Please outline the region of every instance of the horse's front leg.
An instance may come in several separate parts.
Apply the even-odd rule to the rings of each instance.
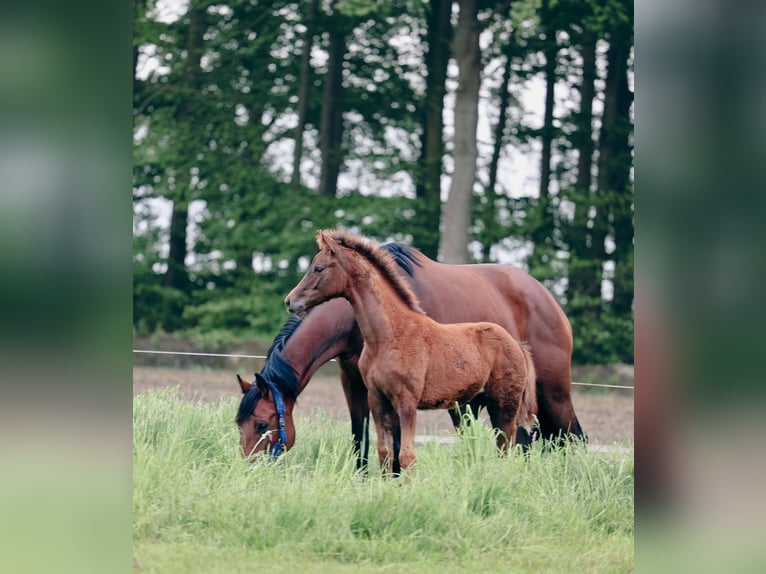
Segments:
[[[340,376],[342,385],[350,415],[357,469],[366,470],[368,465],[369,443],[369,416],[370,412],[367,395],[367,390],[358,371],[351,372],[349,366],[341,365],[342,369]]]
[[[375,424],[377,436],[377,446],[380,465],[384,475],[398,474],[399,470],[395,457],[395,435],[398,429],[399,423],[398,417],[387,397],[379,391],[371,388],[368,392],[368,402]]]
[[[475,397],[465,404],[448,410],[448,413],[456,430],[467,420],[463,418],[463,415],[467,413],[469,408],[474,417],[478,418],[479,415],[482,408],[486,406],[486,402],[484,394],[480,394]]]
[[[562,445],[565,440],[577,439],[587,442],[587,435],[583,430],[575,413],[571,395],[571,344],[567,347],[548,345],[543,342],[534,342],[533,347],[534,362],[537,368],[537,380],[538,418],[541,437],[552,441],[554,445]],[[544,358],[545,364],[543,368],[540,363]]]
[[[411,471],[415,470],[417,461],[415,449],[416,418],[417,410],[417,400],[411,397],[398,398],[396,407],[399,420],[399,427],[401,431],[401,444],[399,454],[399,461],[402,469],[406,469]]]

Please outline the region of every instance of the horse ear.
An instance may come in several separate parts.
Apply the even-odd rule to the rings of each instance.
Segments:
[[[264,377],[257,373],[255,375],[255,384],[257,388],[261,394],[264,398],[268,396],[269,390],[268,386]]]
[[[241,389],[244,395],[246,393],[252,388],[252,384],[248,382],[241,378],[239,374],[237,374],[237,378]]]
[[[339,247],[338,243],[334,240],[330,233],[324,230],[319,230],[317,237],[317,242],[320,248],[328,250],[331,254],[336,255],[339,251]]]

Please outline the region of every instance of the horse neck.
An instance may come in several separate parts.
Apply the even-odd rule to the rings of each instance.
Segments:
[[[286,343],[282,351],[282,356],[290,365],[296,373],[299,389],[299,393],[303,391],[311,378],[322,365],[343,352],[348,350],[352,343],[351,336],[354,326],[354,314],[345,301],[331,302],[316,307],[302,322]]]
[[[359,257],[355,257],[355,266],[348,270],[350,280],[347,290],[346,295],[352,307],[366,346],[373,346],[384,343],[395,328],[397,322],[408,315],[415,313],[400,297],[388,282],[373,265],[363,260]]]

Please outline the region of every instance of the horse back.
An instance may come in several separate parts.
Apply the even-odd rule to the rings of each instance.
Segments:
[[[572,346],[571,328],[566,315],[546,287],[523,270],[513,266],[494,264],[453,265],[438,263],[421,256],[420,263],[411,279],[413,287],[426,313],[440,323],[478,322],[485,321],[500,324],[515,340],[528,340],[533,349],[546,350],[554,347],[562,352],[562,360],[568,361]],[[545,352],[537,358],[545,363]]]

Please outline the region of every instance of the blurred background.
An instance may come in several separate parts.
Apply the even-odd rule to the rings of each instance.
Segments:
[[[633,363],[633,2],[530,0],[507,2],[400,1],[209,2],[179,1],[135,2],[133,172],[133,325],[141,349],[173,335],[216,350],[259,336],[271,339],[287,318],[282,298],[301,277],[315,251],[315,230],[342,226],[380,240],[405,242],[446,263],[501,262],[524,266],[556,295],[573,324],[576,364]]]

